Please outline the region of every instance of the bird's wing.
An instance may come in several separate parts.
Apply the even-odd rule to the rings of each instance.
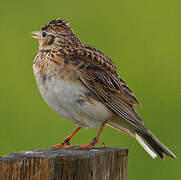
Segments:
[[[98,99],[102,102],[114,112],[123,118],[136,127],[140,128],[145,126],[144,125],[136,111],[133,106],[135,104],[139,104],[139,103],[134,95],[123,80],[118,76],[116,68],[111,59],[98,50],[87,45],[84,45],[84,47],[80,47],[71,52],[63,51],[62,54],[64,54],[64,58],[66,61],[66,63],[70,63],[73,67],[78,72],[80,81],[93,93],[97,96]]]

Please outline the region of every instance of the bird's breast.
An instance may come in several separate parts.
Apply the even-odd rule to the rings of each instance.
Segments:
[[[70,120],[79,126],[86,127],[99,127],[104,121],[109,119],[112,115],[110,111],[106,106],[96,99],[95,95],[92,94],[87,88],[83,86],[79,80],[78,75],[71,67],[66,67],[58,65],[54,63],[50,65],[51,64],[44,63],[44,65],[37,65],[36,62],[33,66],[35,78],[39,89],[42,96],[48,105],[56,112],[66,118]]]

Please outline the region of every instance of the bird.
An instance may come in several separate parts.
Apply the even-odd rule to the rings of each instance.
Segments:
[[[63,19],[57,18],[44,25],[40,31],[32,31],[33,36],[32,37],[37,39],[39,44],[39,48],[34,60],[33,65],[34,76],[41,95],[51,109],[63,117],[69,120],[76,125],[76,129],[59,144],[52,146],[52,149],[58,149],[63,147],[68,148],[72,147],[70,141],[75,134],[82,128],[99,128],[97,135],[88,144],[76,146],[79,149],[93,149],[97,143],[104,146],[104,143],[100,142],[99,138],[104,127],[107,125],[117,130],[127,134],[136,139],[152,158],[160,157],[160,159],[164,159],[164,154],[172,158],[176,158],[175,154],[168,149],[165,145],[161,143],[155,135],[148,129],[135,109],[135,105],[140,105],[136,97],[126,84],[117,73],[117,68],[111,59],[101,51],[81,41],[70,26],[69,21]]]

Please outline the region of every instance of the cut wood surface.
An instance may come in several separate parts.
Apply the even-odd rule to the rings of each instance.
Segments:
[[[47,149],[42,149],[29,151],[17,152],[13,152],[6,156],[0,157],[0,180],[126,180],[128,155],[128,149],[113,148],[105,147],[103,148],[96,148],[89,150],[80,150],[72,148],[68,149],[63,148],[55,150]]]

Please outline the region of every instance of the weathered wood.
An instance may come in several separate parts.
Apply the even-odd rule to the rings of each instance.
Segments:
[[[110,148],[106,147],[104,148],[97,148],[90,150],[64,149],[65,148],[55,150],[45,149],[35,150],[31,151],[17,152],[10,153],[8,156],[0,157],[0,180],[126,180],[126,175],[128,155],[128,150],[126,149]]]

